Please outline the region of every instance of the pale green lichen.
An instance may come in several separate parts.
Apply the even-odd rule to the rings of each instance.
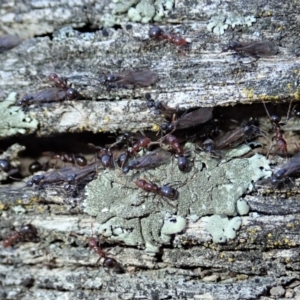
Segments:
[[[148,23],[151,19],[152,20],[155,15],[155,9],[153,1],[145,0],[141,0],[136,6],[135,8],[131,7],[128,11],[128,17],[129,17],[131,21],[136,22]]]
[[[8,97],[2,102],[0,102],[0,109],[1,113],[0,124],[0,137],[6,137],[18,134],[32,133],[36,130],[38,125],[38,121],[32,118],[25,114],[20,106],[14,106],[16,99],[17,93],[13,92],[8,95]]]
[[[119,170],[112,170],[108,169],[100,173],[97,180],[90,183],[87,187],[88,196],[84,204],[86,213],[97,217],[97,221],[101,224],[100,233],[104,234],[112,239],[116,239],[130,245],[145,246],[147,253],[158,252],[161,245],[170,243],[170,237],[168,233],[180,232],[185,225],[186,217],[195,219],[209,215],[218,215],[235,216],[237,212],[237,200],[245,193],[252,188],[252,184],[261,178],[272,176],[268,161],[265,157],[258,154],[248,158],[220,161],[205,154],[194,154],[192,170],[187,173],[183,173],[178,170],[175,160],[154,169],[125,175]],[[146,193],[136,186],[135,182],[138,178],[153,182],[159,186],[175,183],[179,194],[178,200],[169,200],[156,195]],[[232,238],[233,234],[230,228],[227,238]],[[136,222],[134,226],[128,222]],[[115,232],[111,228],[118,228]],[[230,226],[236,229],[235,224]]]
[[[167,13],[173,8],[174,4],[174,0],[133,0],[127,1],[115,0],[110,3],[110,9],[104,12],[100,18],[101,22],[102,22],[104,27],[111,27],[117,24],[130,21],[136,22],[147,23],[155,21],[156,22],[160,22]]]
[[[209,31],[213,31],[214,34],[220,35],[224,34],[225,30],[228,28],[228,24],[223,23],[226,21],[225,16],[215,16],[211,18],[207,26],[207,30]]]
[[[213,242],[216,243],[224,243],[229,239],[233,239],[236,237],[236,233],[237,231],[240,227],[242,223],[242,219],[239,217],[235,217],[228,221],[228,217],[224,215],[214,215],[210,217],[203,217],[202,220],[206,225],[206,230],[211,234]]]
[[[211,17],[207,26],[208,31],[213,31],[214,34],[220,35],[224,34],[225,30],[230,26],[233,28],[240,25],[243,26],[248,26],[248,27],[252,26],[252,22],[256,22],[256,18],[254,16],[250,15],[245,17],[237,14],[238,13],[229,13],[226,15],[220,15]]]

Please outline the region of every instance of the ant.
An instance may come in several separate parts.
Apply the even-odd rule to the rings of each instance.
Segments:
[[[275,140],[277,148],[278,149],[287,156],[287,143],[283,137],[282,132],[283,132],[281,127],[282,125],[286,125],[290,117],[290,113],[292,102],[293,101],[290,102],[287,115],[286,120],[284,123],[280,123],[281,119],[281,117],[275,114],[270,115],[269,111],[268,110],[264,101],[262,100],[264,106],[267,113],[269,119],[273,127],[275,135],[271,138],[273,142]],[[271,145],[267,155],[267,159],[268,157],[270,152],[273,147],[273,145]]]
[[[177,156],[177,164],[180,171],[184,172],[188,172],[189,170],[189,161],[187,156],[183,149],[178,140],[174,135],[169,134],[166,136],[166,140],[167,142],[175,152]]]
[[[262,56],[267,56],[276,55],[278,52],[278,50],[275,45],[274,46],[271,42],[265,41],[259,41],[255,42],[241,43],[233,40],[232,39],[227,46],[222,48],[222,52],[227,52],[228,50],[232,50],[238,53],[246,53],[258,59]]]
[[[260,130],[257,126],[257,120],[253,118],[250,118],[249,121],[242,125],[228,132],[224,135],[217,138],[214,142],[214,148],[220,150],[224,149],[225,148],[234,143],[237,145],[242,138],[246,139],[250,139],[260,134]],[[208,144],[206,140],[206,142],[206,147]]]
[[[159,79],[158,75],[155,72],[148,69],[143,69],[145,70],[129,70],[116,73],[107,75],[101,80],[101,83],[107,86],[108,89],[115,88],[127,88],[144,87],[148,87],[156,83]]]
[[[165,40],[172,44],[173,44],[181,48],[189,48],[190,44],[189,42],[188,42],[182,37],[181,36],[165,32],[158,26],[154,26],[150,28],[148,34],[151,39],[158,40]]]
[[[59,77],[56,73],[50,73],[48,77],[49,81],[54,83],[55,87],[56,87],[65,91],[66,91],[66,98],[69,100],[73,100],[78,98],[79,94],[75,89],[70,87],[67,83],[67,79],[63,77]]]
[[[142,148],[146,148],[150,145],[151,141],[150,138],[146,137],[144,137],[140,139],[134,144],[133,144],[132,148],[129,150],[128,151],[129,155],[132,156],[137,154]]]
[[[103,267],[104,267],[111,269],[115,269],[113,270],[117,273],[123,273],[124,271],[120,264],[113,258],[107,256],[106,252],[99,246],[97,240],[92,236],[91,236],[88,241],[88,247],[93,250],[101,257],[97,260],[96,265],[101,258],[105,259],[104,260],[103,263]]]
[[[50,159],[48,163],[52,168],[53,166],[53,165],[49,163],[52,159],[60,160],[65,163],[69,163],[82,167],[87,165],[87,161],[85,157],[82,155],[78,154],[74,155],[75,154],[69,154],[64,152],[60,153],[45,152],[42,154],[51,156],[50,157]],[[55,164],[56,166],[56,163]]]
[[[130,170],[135,169],[148,168],[152,168],[164,163],[166,163],[169,159],[171,155],[171,153],[160,148],[159,148],[147,154],[136,159],[130,161],[127,165],[123,167],[123,173],[125,174],[129,172]],[[121,155],[119,158],[120,159]]]
[[[128,161],[129,158],[136,155],[140,150],[144,148],[148,148],[152,143],[149,137],[142,137],[135,142],[130,149],[121,154],[118,159],[117,162],[119,166],[119,167],[123,168],[123,172],[126,173],[130,170],[126,165]],[[124,135],[124,139],[126,138]],[[117,143],[113,144],[114,145]]]
[[[37,230],[35,226],[30,223],[26,224],[23,224],[20,229],[20,231],[17,231],[14,233],[9,237],[3,240],[3,247],[6,248],[14,244],[18,241],[22,241],[37,240],[38,238]]]
[[[73,100],[77,99],[82,96],[73,88],[67,85],[67,79],[60,77],[55,73],[51,73],[48,77],[49,81],[54,83],[54,87],[49,88],[29,94],[25,94],[16,104],[23,107],[36,103],[44,103],[49,102],[62,101],[66,99],[69,100]]]
[[[178,199],[179,195],[178,191],[168,184],[161,186],[163,187],[158,187],[155,183],[149,182],[143,179],[139,179],[135,181],[135,184],[140,188],[149,193],[153,193],[167,198],[171,200],[175,200]]]
[[[299,174],[300,168],[300,154],[298,153],[294,155],[289,161],[282,165],[280,167],[275,173],[273,173],[272,179],[272,183],[275,184],[282,182],[289,177]]]
[[[94,149],[97,150],[97,157],[100,161],[102,165],[106,168],[113,167],[113,162],[112,160],[113,156],[110,150],[99,146],[95,146],[94,144],[90,143],[88,145],[89,147]]]
[[[27,187],[31,187],[35,184],[40,188],[44,188],[44,185],[51,184],[65,183],[65,190],[69,190],[71,184],[77,184],[81,183],[85,181],[90,181],[94,176],[96,172],[97,168],[96,163],[91,163],[81,168],[75,167],[65,167],[58,170],[53,170],[46,172],[43,174],[34,175],[26,184]]]
[[[173,119],[171,123],[167,124],[168,123],[165,123],[160,127],[164,130],[169,130],[173,132],[178,129],[183,129],[192,127],[205,123],[211,119],[213,115],[212,112],[213,112],[213,108],[208,107],[204,107],[185,114],[176,120],[175,119],[175,115],[173,115]]]

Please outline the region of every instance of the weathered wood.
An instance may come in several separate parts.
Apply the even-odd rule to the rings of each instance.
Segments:
[[[222,45],[229,43],[231,33],[219,36],[209,32],[206,27],[211,15],[207,15],[205,21],[192,18],[181,26],[185,31],[185,37],[192,41],[191,49],[184,55],[178,52],[175,46],[161,42],[149,41],[148,34],[149,25],[134,24],[131,30],[126,30],[126,24],[122,23],[123,30],[108,29],[109,36],[104,36],[101,30],[91,33],[81,33],[71,28],[59,30],[53,33],[53,38],[45,37],[26,39],[21,45],[1,55],[1,74],[6,93],[18,92],[20,97],[28,92],[34,92],[49,86],[47,79],[49,73],[55,71],[61,75],[67,77],[89,102],[93,99],[100,103],[72,102],[62,106],[53,103],[47,107],[48,113],[30,108],[31,115],[40,122],[40,134],[49,134],[47,128],[51,127],[53,133],[68,130],[80,131],[81,127],[94,131],[114,131],[116,127],[125,128],[119,124],[125,119],[120,116],[120,111],[113,108],[118,105],[135,110],[125,116],[129,131],[133,128],[137,115],[148,116],[137,129],[148,129],[160,121],[150,114],[144,103],[144,94],[150,92],[153,99],[167,103],[169,106],[185,108],[199,106],[211,106],[260,101],[260,99],[276,101],[299,99],[299,84],[298,79],[299,61],[294,54],[295,40],[287,28],[282,32],[271,30],[277,19],[264,16],[257,19],[253,26],[244,30],[240,40],[253,40],[253,32],[258,29],[261,38],[272,40],[276,46],[280,45],[278,55],[262,58],[252,64],[253,58],[237,58],[232,52],[220,53]],[[130,90],[114,89],[109,92],[99,82],[104,73],[119,71],[123,69],[149,68],[159,73],[160,81],[152,88]],[[93,119],[85,118],[92,114],[96,120],[111,120],[95,126]],[[57,28],[69,21],[54,17]],[[73,106],[83,113],[80,127],[77,122],[78,113]],[[81,9],[75,6],[72,15],[80,23],[77,13]],[[267,19],[273,26],[264,26]],[[67,118],[68,125],[61,128]],[[48,33],[54,29],[49,27]]]
[[[0,55],[1,99],[11,95],[16,101],[26,93],[50,87],[47,77],[53,71],[67,78],[83,96],[84,100],[29,106],[25,113],[35,124],[24,126],[6,122],[7,116],[0,117],[6,130],[1,137],[36,131],[41,137],[58,133],[87,131],[96,132],[134,131],[150,129],[164,120],[146,107],[145,94],[149,92],[154,100],[162,101],[172,107],[188,108],[206,106],[225,106],[241,103],[299,100],[299,59],[293,54],[300,46],[298,14],[300,3],[276,1],[266,3],[246,1],[222,2],[210,1],[179,1],[164,6],[162,20],[166,31],[173,29],[192,42],[190,51],[183,53],[169,43],[148,41],[149,24],[134,23],[128,13],[130,6],[144,1],[127,1],[130,4],[88,1],[83,4],[71,1],[22,1],[22,4],[7,0],[2,5],[0,15],[0,33],[18,34],[24,41],[18,46]],[[16,189],[2,187],[0,205],[1,214],[0,229],[1,239],[10,234],[13,226],[18,229],[23,222],[32,222],[38,229],[40,243],[22,243],[13,248],[0,248],[1,298],[16,299],[49,298],[118,299],[199,299],[242,299],[262,298],[267,295],[274,297],[299,297],[300,239],[298,194],[271,194],[266,196],[264,190],[245,197],[251,208],[251,214],[242,217],[242,226],[236,238],[224,244],[214,244],[201,219],[194,223],[190,220],[186,229],[172,239],[172,244],[162,248],[155,257],[147,255],[144,250],[122,245],[113,245],[111,253],[124,266],[126,274],[107,273],[100,265],[94,265],[99,257],[86,246],[91,235],[91,224],[96,220],[83,212],[82,203],[86,196],[83,191],[73,199],[60,188],[37,190],[23,187]],[[108,90],[100,82],[104,74],[123,70],[148,68],[158,73],[161,80],[153,87],[145,88]],[[252,57],[240,58],[230,52],[219,53],[233,36],[241,41],[256,40],[271,40],[281,51],[277,56],[259,58],[256,62]],[[225,16],[234,25],[232,11],[237,12],[236,20],[245,20],[244,16],[255,16],[257,20],[248,26],[225,27]],[[213,16],[222,16],[225,35],[218,35],[206,29]],[[157,10],[149,20],[159,22],[158,11],[162,6],[156,0]],[[299,129],[299,121],[288,124],[290,131]],[[120,25],[109,29],[109,22]]]

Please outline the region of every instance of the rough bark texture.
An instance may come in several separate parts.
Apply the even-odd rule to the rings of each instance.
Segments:
[[[131,4],[136,10],[142,1],[127,1],[130,5],[105,1],[56,1],[2,1],[0,13],[0,32],[20,35],[24,40],[19,46],[0,54],[1,98],[10,97],[9,103],[3,101],[1,136],[35,133],[41,137],[60,133],[89,131],[94,132],[137,131],[151,128],[162,121],[162,117],[153,113],[146,107],[145,94],[150,93],[153,99],[162,101],[173,107],[227,106],[239,103],[247,104],[254,102],[299,100],[299,74],[300,60],[294,54],[300,47],[299,3],[295,1],[211,1],[176,1],[170,11],[157,0],[152,6],[157,10],[150,18],[151,22],[163,23],[162,28],[180,33],[192,42],[190,51],[182,53],[172,44],[148,41],[148,24],[135,23],[127,16]],[[0,233],[2,238],[10,234],[12,225],[18,229],[22,223],[32,222],[38,229],[40,243],[22,243],[13,248],[0,248],[0,298],[17,299],[247,299],[261,299],[287,297],[300,297],[300,237],[299,196],[297,192],[287,193],[262,190],[246,197],[252,212],[242,218],[242,226],[236,238],[224,244],[213,244],[208,233],[199,221],[195,223],[189,222],[184,232],[178,235],[154,257],[146,255],[143,249],[118,245],[110,250],[124,266],[126,273],[121,275],[106,271],[96,263],[98,256],[86,247],[94,219],[82,212],[83,194],[73,199],[55,188],[37,191],[33,189],[2,187],[0,206],[1,212]],[[47,76],[54,71],[67,78],[83,96],[84,100],[31,106],[24,112],[9,105],[25,94],[49,87]],[[151,88],[123,89],[108,90],[99,82],[104,73],[137,68],[148,68],[159,73],[160,81]],[[251,57],[241,58],[229,53],[220,54],[222,46],[227,44],[233,35],[241,41],[258,40],[272,40],[279,48],[280,54],[255,61]],[[248,26],[225,27],[225,17],[233,25],[233,11],[236,19],[241,20],[246,16],[255,16],[257,20]],[[218,35],[206,29],[213,16],[220,16],[219,24],[211,26],[226,30],[224,35]],[[159,22],[158,9],[164,7],[162,21]],[[13,114],[20,123],[5,120]],[[289,130],[300,130],[297,120]]]

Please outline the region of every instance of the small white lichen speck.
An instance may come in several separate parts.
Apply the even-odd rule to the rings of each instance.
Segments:
[[[208,31],[213,31],[214,34],[220,35],[224,34],[225,31],[228,27],[228,25],[224,23],[225,19],[225,17],[223,16],[215,16],[211,18],[209,23],[207,26]]]

